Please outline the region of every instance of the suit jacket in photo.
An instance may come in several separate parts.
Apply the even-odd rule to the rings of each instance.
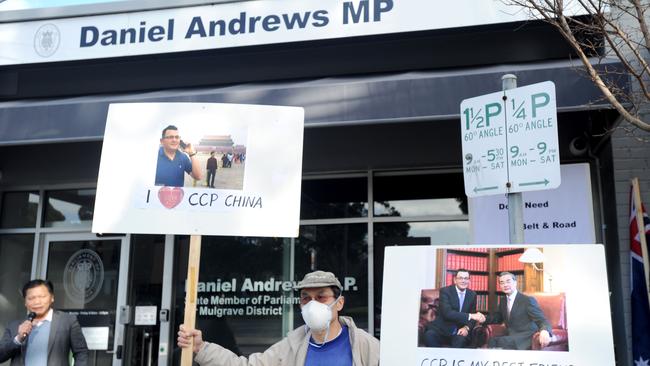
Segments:
[[[433,321],[426,325],[425,331],[432,329],[442,335],[450,335],[455,334],[458,329],[466,325],[471,329],[475,326],[475,321],[468,321],[469,313],[476,313],[476,293],[470,289],[466,289],[462,309],[458,309],[460,305],[457,291],[455,285],[440,288],[439,305],[436,317]]]
[[[507,308],[507,299],[504,295],[500,297],[499,306],[499,310],[494,319],[488,319],[488,323],[504,323],[507,329],[508,336],[513,337],[518,350],[526,350],[531,348],[533,334],[545,328],[552,336],[552,329],[550,324],[546,318],[534,297],[525,295],[518,291],[508,317]]]
[[[48,357],[47,362],[48,366],[60,366],[69,365],[68,357],[71,350],[75,361],[75,366],[86,366],[88,359],[88,351],[85,339],[81,331],[81,328],[75,316],[54,309],[48,342]],[[19,325],[25,320],[13,320],[6,329],[4,335],[0,341],[0,363],[11,359],[10,366],[24,366],[24,361],[27,348],[27,340],[21,345],[15,344],[14,339],[16,336]]]

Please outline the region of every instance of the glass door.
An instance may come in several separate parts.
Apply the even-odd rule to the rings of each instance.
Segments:
[[[45,235],[43,260],[40,275],[53,282],[55,293],[55,309],[76,315],[78,319],[90,350],[89,366],[121,365],[123,342],[123,324],[128,323],[130,313],[125,305],[126,281],[128,270],[128,240],[126,236],[105,237],[99,238],[91,233],[62,233]]]

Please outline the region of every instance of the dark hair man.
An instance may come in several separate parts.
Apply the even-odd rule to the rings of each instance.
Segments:
[[[10,323],[0,341],[0,362],[11,360],[10,366],[36,365],[49,366],[69,365],[69,353],[72,352],[75,366],[86,366],[88,361],[88,351],[86,342],[76,317],[53,309],[54,297],[53,284],[49,281],[35,279],[25,284],[22,291],[25,302],[25,306],[29,314],[27,320],[16,320]]]
[[[196,180],[201,180],[201,173],[198,159],[195,157],[196,152],[193,148],[191,143],[183,143],[178,132],[177,126],[169,125],[163,129],[159,148],[155,181],[155,185],[161,186],[184,187],[184,174],[186,173]]]
[[[214,183],[215,178],[217,169],[218,169],[218,163],[216,158],[214,157],[215,153],[213,150],[210,154],[210,158],[207,159],[206,168],[207,172],[206,185],[211,188],[215,188]]]
[[[507,329],[507,335],[505,336],[491,338],[488,344],[488,348],[496,348],[522,350],[531,349],[532,337],[537,331],[541,331],[539,339],[542,347],[548,345],[551,339],[551,327],[539,306],[535,298],[525,295],[517,291],[517,283],[516,276],[509,272],[502,272],[499,276],[499,285],[505,296],[501,297],[499,303],[499,311],[495,314],[491,314],[487,323],[504,323]]]
[[[447,286],[440,289],[438,313],[433,321],[426,325],[425,330],[425,345],[428,347],[439,347],[448,346],[454,348],[464,348],[468,343],[468,336],[477,322],[481,323],[485,321],[485,316],[476,310],[476,293],[468,288],[470,281],[470,275],[468,271],[464,269],[458,269],[454,277],[454,285]]]
[[[194,337],[195,362],[202,366],[234,365],[300,365],[375,366],[379,364],[379,341],[364,331],[357,328],[351,318],[338,315],[344,304],[344,298],[341,294],[342,285],[332,272],[315,271],[305,275],[295,288],[300,291],[300,304],[304,325],[288,333],[286,337],[263,352],[253,354],[246,358],[237,356],[230,351],[218,345],[203,341],[201,331],[193,329],[186,329],[182,324],[178,333],[178,346],[189,347]]]

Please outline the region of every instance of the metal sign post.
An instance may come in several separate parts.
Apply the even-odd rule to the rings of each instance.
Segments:
[[[557,128],[557,115],[555,99],[555,85],[550,81],[533,84],[518,88],[516,76],[509,74],[502,77],[502,91],[483,95],[463,100],[460,106],[465,191],[468,197],[503,194],[508,194],[509,231],[510,243],[524,243],[523,205],[522,192],[557,188],[561,182]]]
[[[508,201],[509,233],[510,244],[517,244],[524,243],[523,216],[523,200],[521,192],[507,193]],[[512,74],[507,74],[502,77],[502,88],[504,91],[516,88],[517,86],[517,77]],[[508,189],[513,185],[510,181],[507,184]]]

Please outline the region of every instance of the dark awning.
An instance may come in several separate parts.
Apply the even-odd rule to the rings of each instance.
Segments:
[[[205,102],[300,106],[305,108],[305,124],[306,128],[355,124],[458,119],[460,102],[464,99],[501,90],[501,76],[508,73],[517,74],[519,86],[550,80],[556,84],[558,112],[607,108],[600,93],[576,62],[559,61],[552,62],[493,66],[481,68],[412,72],[389,75],[327,78],[315,80],[274,83],[246,84],[208,89],[174,90],[136,94],[109,95],[38,101],[19,101],[0,103],[0,145],[99,140],[103,137],[109,103],[142,102]],[[629,77],[618,77],[619,88],[628,88]],[[620,63],[607,63],[598,66],[621,70]],[[621,75],[618,71],[610,75]]]

